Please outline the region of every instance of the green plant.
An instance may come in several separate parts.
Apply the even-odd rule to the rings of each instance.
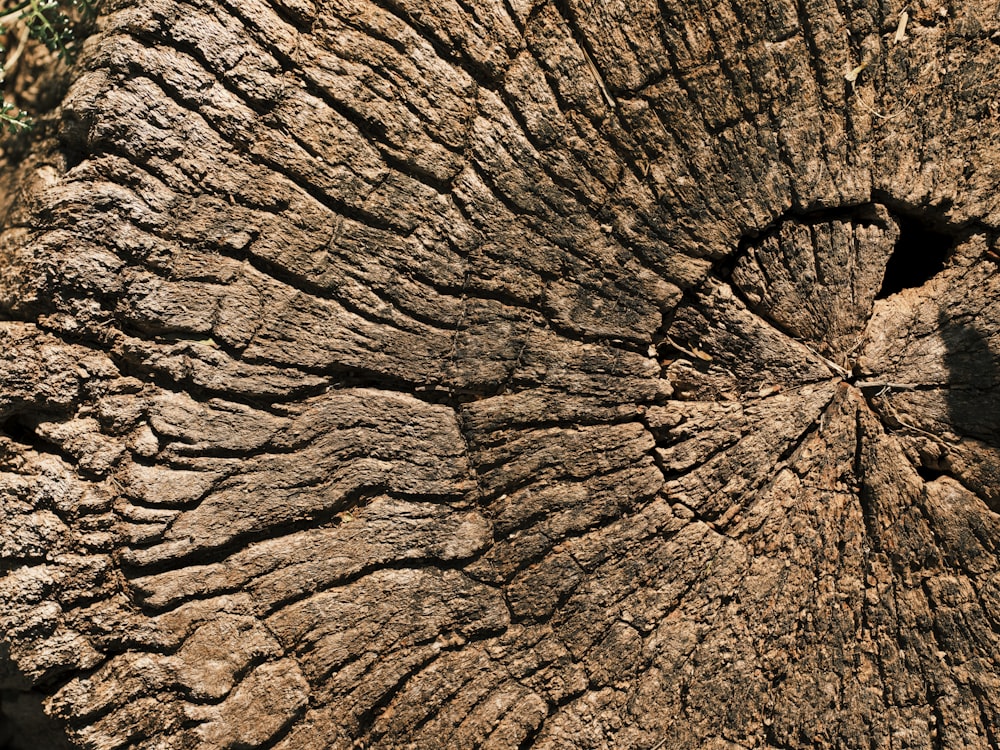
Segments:
[[[72,62],[76,54],[80,26],[94,19],[98,0],[22,0],[0,10],[0,38],[17,29],[27,32],[19,35],[19,45],[23,45],[26,37],[37,39],[62,60]],[[31,127],[31,120],[26,113],[7,100],[0,101],[0,128],[6,127],[12,134]],[[1,45],[2,65],[0,69],[0,85],[4,79],[4,72],[10,63],[6,48]]]

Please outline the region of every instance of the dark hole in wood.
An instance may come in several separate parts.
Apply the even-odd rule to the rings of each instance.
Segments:
[[[919,287],[943,269],[953,244],[953,238],[946,234],[934,230],[916,219],[905,217],[896,217],[900,227],[900,234],[893,252],[888,261],[882,286],[875,299],[884,299],[907,288]]]
[[[71,750],[64,725],[59,721],[46,715],[43,706],[45,695],[43,691],[32,689],[30,681],[20,673],[10,656],[8,644],[0,644],[0,750]]]
[[[930,482],[947,475],[946,472],[922,465],[917,467],[917,474],[926,482]]]
[[[37,439],[34,429],[26,424],[20,415],[15,414],[0,422],[0,431],[14,441],[27,445],[31,445],[35,443]]]
[[[0,691],[0,750],[72,750],[63,725],[46,715],[43,708],[44,694],[32,691],[6,691]]]

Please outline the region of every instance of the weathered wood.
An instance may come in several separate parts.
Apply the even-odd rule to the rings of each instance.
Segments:
[[[1000,136],[996,92],[1000,29],[995,3],[913,4],[901,39],[898,7],[889,3],[443,0],[119,0],[107,6],[59,105],[43,116],[32,141],[7,145],[0,171],[0,690],[1,742],[100,749],[243,748],[1000,748],[1000,353],[1000,276],[996,275]]]

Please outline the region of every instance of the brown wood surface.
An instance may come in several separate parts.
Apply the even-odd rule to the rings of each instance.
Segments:
[[[24,97],[43,108],[33,135],[3,142],[0,189],[0,745],[100,750],[422,748],[948,749],[1000,747],[1000,285],[995,244],[1000,223],[1000,15],[995,1],[911,3],[900,34],[900,4],[865,0],[114,0],[73,70],[55,69]]]

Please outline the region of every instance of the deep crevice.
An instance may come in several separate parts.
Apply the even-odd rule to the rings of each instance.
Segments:
[[[900,227],[900,235],[888,263],[882,286],[875,299],[883,299],[904,289],[920,286],[943,269],[958,239],[958,226],[946,224],[938,215],[940,210],[927,210],[919,214],[900,205],[886,196],[878,196],[872,202],[803,211],[789,210],[777,217],[765,227],[747,231],[737,244],[736,250],[715,263],[713,270],[718,277],[729,283],[736,264],[748,251],[779,231],[782,225],[789,221],[809,226],[834,221],[842,221],[862,225],[881,225],[877,212],[877,206],[883,206]]]
[[[947,472],[924,465],[916,466],[916,470],[918,474],[924,482],[931,482],[943,477],[950,476]]]
[[[0,424],[0,436],[5,436],[14,442],[40,453],[58,456],[66,463],[82,474],[89,475],[91,473],[79,467],[77,457],[68,452],[61,446],[38,434],[37,426],[48,419],[55,421],[64,421],[69,418],[50,414],[37,413],[33,415],[27,413],[19,412],[7,416]]]
[[[882,286],[875,299],[884,299],[905,289],[922,286],[934,276],[943,270],[955,243],[953,236],[935,229],[928,224],[915,218],[901,215],[894,215],[900,227],[900,234],[893,252],[888,261]]]
[[[0,431],[12,440],[23,445],[34,447],[39,440],[34,428],[29,424],[22,414],[14,414],[9,416],[0,423]]]
[[[0,750],[34,750],[39,747],[48,750],[70,750],[72,746],[69,741],[64,723],[48,715],[44,709],[45,694],[41,691],[26,689],[22,690],[6,689],[0,692]]]
[[[730,272],[736,261],[751,247],[759,245],[766,239],[776,234],[786,222],[790,221],[808,226],[838,221],[848,222],[863,226],[883,226],[877,211],[877,206],[886,204],[875,201],[820,208],[806,209],[792,208],[775,217],[770,223],[758,229],[749,229],[740,239],[736,253],[727,256],[718,262],[715,269],[719,276],[728,281],[727,268]],[[893,217],[898,219],[898,215],[890,206],[885,206]]]

